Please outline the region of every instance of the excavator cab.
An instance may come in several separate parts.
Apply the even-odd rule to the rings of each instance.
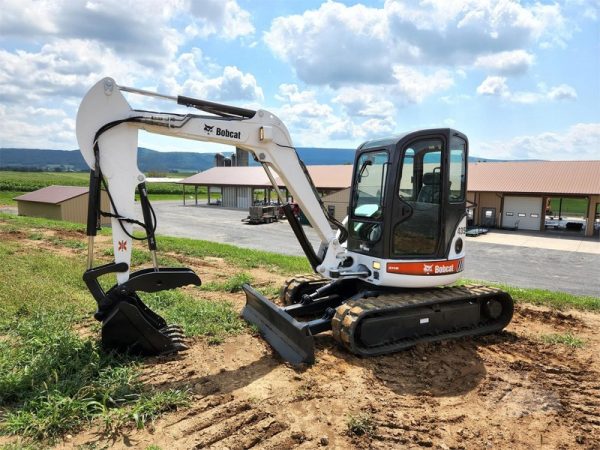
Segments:
[[[347,249],[353,252],[387,260],[441,259],[448,258],[452,241],[459,222],[465,217],[465,185],[468,153],[466,136],[452,129],[440,129],[415,132],[389,139],[369,142],[360,147],[356,154],[348,222],[349,239]]]

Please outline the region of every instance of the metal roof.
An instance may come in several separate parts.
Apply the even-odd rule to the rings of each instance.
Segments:
[[[187,178],[181,181],[182,184],[191,185],[220,186],[249,186],[258,188],[271,187],[271,184],[264,170],[261,166],[245,166],[243,167],[215,167]],[[319,189],[342,189],[350,186],[352,174],[352,165],[331,165],[327,166],[306,166],[315,185]],[[283,187],[285,185],[275,172],[275,178],[278,185]]]
[[[468,191],[491,192],[587,195],[600,195],[600,160],[592,161],[530,161],[469,163]],[[213,168],[190,177],[182,181],[183,184],[197,185],[270,187],[270,183],[261,166],[249,167],[223,167]],[[352,165],[330,165],[328,166],[306,166],[316,187],[320,189],[342,189],[351,186]],[[280,179],[276,177],[277,184],[284,186]]]
[[[590,161],[534,161],[473,163],[469,165],[468,184],[468,191],[558,194],[600,195],[600,159]]]
[[[63,186],[53,185],[31,192],[22,195],[14,198],[14,200],[53,204],[59,204],[65,201],[88,193],[88,187],[68,186]]]

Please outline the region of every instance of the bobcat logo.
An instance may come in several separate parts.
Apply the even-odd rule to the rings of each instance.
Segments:
[[[212,134],[214,127],[215,126],[209,126],[205,124],[204,127],[204,131],[208,134]]]
[[[433,269],[433,265],[429,265],[425,264],[424,263],[423,268],[424,273],[428,274],[432,273]]]

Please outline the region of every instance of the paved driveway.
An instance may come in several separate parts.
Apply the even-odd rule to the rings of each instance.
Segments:
[[[514,286],[533,287],[600,297],[600,252],[593,253],[553,249],[551,245],[545,245],[550,248],[527,247],[517,240],[518,245],[496,244],[493,239],[481,240],[477,238],[468,238],[464,277],[473,279],[506,283]],[[253,248],[293,255],[304,255],[287,222],[258,225],[248,225],[240,221],[248,215],[245,211],[224,209],[219,207],[193,206],[183,206],[177,202],[153,202],[158,218],[157,233],[167,235],[193,238],[228,243],[242,247]],[[306,234],[316,248],[318,244],[317,235],[311,227],[305,227]],[[505,235],[501,242],[511,242],[511,235]],[[591,242],[591,248],[600,247],[600,243]],[[535,239],[530,240],[535,246]]]

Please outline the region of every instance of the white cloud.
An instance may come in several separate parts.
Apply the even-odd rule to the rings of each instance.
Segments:
[[[349,116],[353,116],[373,118],[384,118],[388,117],[396,112],[395,104],[388,99],[382,97],[372,90],[357,88],[351,88],[349,87],[340,89],[338,94],[333,100],[333,102],[342,105]]]
[[[507,86],[505,77],[495,76],[488,76],[477,88],[477,93],[481,95],[492,96],[496,96],[505,97],[509,95],[509,91]]]
[[[420,103],[428,96],[451,87],[455,83],[449,72],[445,70],[436,70],[432,75],[427,75],[415,69],[406,66],[396,65],[393,68],[394,77],[397,83],[391,88],[391,94],[395,97],[397,102],[412,103]]]
[[[191,36],[208,37],[214,35],[218,35],[227,40],[231,40],[241,36],[245,36],[254,33],[254,27],[252,23],[250,13],[239,6],[235,0],[208,0],[198,1],[190,0],[189,4],[189,8],[196,21],[186,29],[186,33]]]
[[[0,99],[4,102],[40,101],[45,98],[54,97],[53,102],[58,102],[70,97],[80,97],[97,81],[104,76],[113,76],[122,84],[132,82],[137,77],[147,73],[147,69],[136,63],[116,56],[113,51],[93,41],[83,40],[61,40],[54,43],[44,45],[39,52],[28,52],[20,50],[14,52],[0,51]]]
[[[312,90],[302,90],[295,84],[281,84],[276,98],[282,102],[281,106],[273,110],[289,129],[296,145],[303,146],[324,146],[324,142],[338,141],[345,145],[355,146],[358,140],[363,140],[392,133],[395,128],[394,110],[391,103],[378,100],[361,90],[341,89],[332,105],[340,105],[342,110],[338,111],[328,104],[321,103],[317,98],[316,92]],[[382,107],[381,111],[371,109],[370,101],[374,101],[375,108]]]
[[[506,77],[498,76],[489,76],[477,87],[476,94],[493,97],[498,97],[515,103],[530,104],[548,100],[552,101],[573,100],[577,98],[576,90],[571,86],[564,84],[547,89],[544,83],[538,84],[538,91],[520,91],[512,92],[508,86]]]
[[[72,149],[76,148],[75,137],[75,122],[61,109],[39,108],[28,107],[23,108],[18,105],[7,105],[0,108],[0,147],[31,148],[41,148]]]
[[[546,132],[535,135],[518,136],[509,140],[485,142],[472,146],[477,149],[477,154],[486,157],[500,157],[514,159],[539,159],[562,160],[587,160],[598,159],[598,152],[600,148],[600,123],[577,123],[564,132]]]
[[[559,5],[524,5],[515,1],[469,0],[462,1],[430,0],[419,3],[399,0],[387,0],[382,8],[367,7],[359,4],[350,7],[330,0],[315,10],[309,10],[300,15],[274,18],[269,31],[264,34],[264,40],[276,56],[292,65],[300,79],[310,84],[337,86],[351,83],[388,84],[394,83],[393,74],[395,65],[422,65],[471,66],[479,59],[478,64],[506,74],[522,72],[533,63],[533,56],[523,48],[537,44],[562,45],[571,35]],[[500,62],[492,61],[492,54],[500,58]]]
[[[351,82],[366,82],[389,83],[393,81],[390,68],[395,56],[388,51],[385,17],[383,10],[366,7],[360,4],[349,7],[333,2],[326,2],[317,10],[310,10],[301,15],[295,15],[273,19],[270,30],[264,34],[265,42],[278,57],[292,64],[301,80],[315,84],[339,84]]]
[[[475,67],[482,68],[495,73],[510,75],[525,73],[533,63],[534,59],[533,55],[523,50],[515,50],[479,56],[475,61]]]
[[[222,75],[212,78],[202,76],[198,79],[187,79],[183,84],[180,91],[196,97],[221,101],[243,100],[250,101],[260,101],[264,99],[262,88],[258,86],[256,79],[252,74],[241,72],[236,66],[226,66],[223,70]]]
[[[561,84],[561,85],[551,88],[548,93],[548,97],[552,100],[572,100],[577,99],[577,94],[574,88],[570,86],[565,84]]]

